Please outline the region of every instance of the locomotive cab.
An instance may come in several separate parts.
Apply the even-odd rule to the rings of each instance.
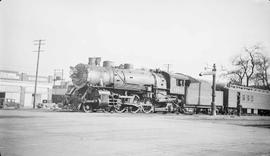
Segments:
[[[184,95],[185,93],[185,86],[189,83],[187,83],[189,79],[186,76],[178,74],[171,74],[170,83],[170,92],[171,94]]]
[[[167,89],[168,89],[170,94],[181,95],[185,95],[185,89],[190,83],[189,77],[188,77],[184,75],[179,73],[173,74],[165,72],[162,72],[162,73],[166,79],[167,85]]]

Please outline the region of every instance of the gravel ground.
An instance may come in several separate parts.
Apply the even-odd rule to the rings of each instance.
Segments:
[[[250,116],[224,116],[190,115],[163,114],[159,113],[153,114],[135,114],[125,113],[121,114],[113,113],[89,113],[89,114],[77,112],[56,112],[37,110],[0,110],[0,150],[1,156],[46,156],[51,155],[55,156],[88,155],[118,155],[123,156],[128,155],[163,155],[192,155],[196,156],[207,155],[234,155],[238,156],[255,155],[270,155],[270,117]]]

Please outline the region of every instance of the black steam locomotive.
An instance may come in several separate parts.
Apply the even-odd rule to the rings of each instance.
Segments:
[[[178,74],[172,74],[164,71],[158,70],[132,69],[134,67],[130,64],[126,64],[115,67],[111,61],[104,61],[102,66],[100,66],[101,58],[89,58],[89,64],[79,64],[74,67],[71,67],[71,74],[70,76],[72,80],[73,86],[67,93],[71,100],[70,100],[78,109],[81,108],[85,112],[90,112],[99,109],[104,109],[109,111],[113,110],[119,112],[129,111],[133,113],[141,111],[147,113],[157,111],[164,111],[173,112],[181,110],[182,106],[185,102],[185,93],[190,83],[190,81],[188,77]]]

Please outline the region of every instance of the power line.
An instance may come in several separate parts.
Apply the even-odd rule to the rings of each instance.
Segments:
[[[33,52],[38,52],[37,61],[36,70],[35,83],[34,94],[33,107],[35,110],[36,97],[37,83],[38,74],[39,64],[40,52],[44,52],[45,51],[41,50],[41,45],[42,45],[46,44],[42,42],[45,42],[45,40],[34,40],[34,45],[38,45],[38,50]]]

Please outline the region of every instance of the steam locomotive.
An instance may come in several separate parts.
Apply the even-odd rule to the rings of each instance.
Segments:
[[[113,62],[109,61],[104,61],[102,67],[100,64],[101,58],[92,58],[89,58],[88,64],[79,64],[74,67],[71,67],[71,71],[70,76],[72,80],[73,86],[68,92],[68,94],[74,103],[77,103],[76,107],[81,108],[85,112],[90,112],[98,109],[102,109],[110,111],[122,112],[127,111],[134,113],[141,111],[147,113],[158,111],[176,112],[181,110],[182,106],[185,102],[185,93],[190,83],[189,77],[179,74],[172,74],[164,71],[158,70],[134,69],[131,64],[126,64],[118,66],[114,66]]]

